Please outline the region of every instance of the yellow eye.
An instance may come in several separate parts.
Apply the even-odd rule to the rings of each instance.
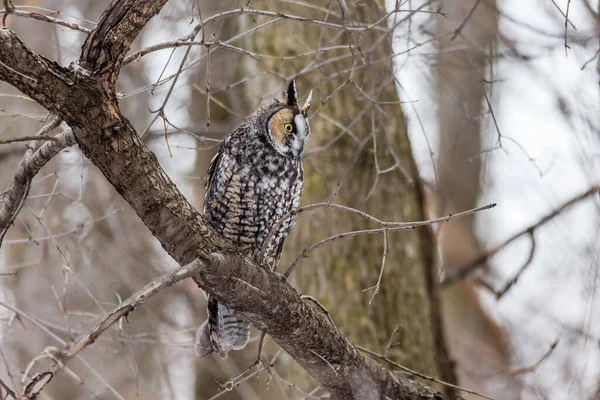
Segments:
[[[293,125],[290,123],[285,123],[284,126],[284,130],[285,128],[286,132],[291,133],[293,132]]]

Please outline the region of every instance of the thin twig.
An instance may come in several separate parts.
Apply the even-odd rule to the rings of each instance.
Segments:
[[[1,306],[17,314],[22,318],[26,319],[48,335],[53,339],[65,347],[68,344],[65,341],[55,334],[34,318],[25,312],[13,306],[2,301],[0,301],[0,306]],[[80,355],[76,355],[79,361],[94,374],[94,376],[106,386],[116,398],[120,400],[125,400],[102,376],[84,359]],[[23,400],[27,400],[26,396]]]
[[[496,400],[491,397],[478,392],[461,387],[450,383],[439,380],[431,376],[426,375],[415,371],[399,364],[380,354],[367,349],[357,345],[355,345],[356,348],[366,353],[379,358],[398,368],[415,376],[427,380],[449,387],[462,391],[466,393],[472,394],[491,400]]]
[[[261,370],[261,367],[257,368],[257,370],[251,373],[240,379],[239,379],[243,373],[247,372],[252,369],[254,365],[251,366],[251,367],[245,370],[235,378],[240,380],[236,382],[229,380],[230,384],[224,388],[220,386],[220,392],[219,392],[208,400],[214,400],[226,393],[230,391],[237,386],[253,377],[257,375]],[[262,367],[262,370],[264,370],[274,366],[278,358],[281,353],[280,349],[273,357],[270,363]]]
[[[562,10],[554,0],[551,0],[552,3],[571,26],[574,30],[578,30],[577,29],[570,19],[568,19],[568,17]]]
[[[320,241],[303,251],[301,255],[290,265],[284,274],[285,277],[289,277],[294,268],[304,259],[308,257],[313,252],[320,247],[328,243],[344,238],[354,236],[376,234],[381,234],[386,231],[411,230],[421,226],[426,226],[451,221],[457,219],[485,210],[495,207],[495,202],[487,205],[455,214],[450,214],[446,216],[434,219],[422,221],[410,222],[382,223],[385,226],[383,228],[354,231],[347,232],[334,235]]]
[[[391,334],[387,344],[384,350],[383,357],[388,357],[389,356],[389,352],[392,347],[394,347],[393,342],[393,340],[397,334],[400,330],[402,326],[400,323],[398,323]]]
[[[315,355],[327,364],[331,369],[333,371],[335,375],[338,375],[338,373],[331,363],[322,356],[313,350],[311,349],[308,350]]]
[[[83,27],[74,23],[71,23],[48,16],[35,12],[31,12],[21,11],[17,9],[13,9],[8,12],[0,12],[0,14],[4,14],[4,19],[8,14],[12,14],[16,16],[33,19],[66,27],[70,29],[75,31],[79,31],[88,34],[92,31],[90,29]]]
[[[25,136],[17,138],[10,139],[0,140],[0,145],[18,142],[33,141],[58,141],[58,138],[50,136],[46,136],[42,135],[43,136]]]
[[[6,396],[2,396],[2,400],[4,400],[8,398],[8,396],[10,396],[14,399],[16,400],[17,398],[15,393],[1,378],[0,381],[0,385],[6,392]],[[0,394],[2,394],[2,390],[0,390]]]
[[[2,25],[6,27],[6,22],[7,16],[15,11],[15,7],[12,2],[12,0],[3,0],[3,4],[5,9],[3,12]]]
[[[528,235],[531,241],[531,246],[529,254],[527,259],[514,276],[514,277],[507,282],[502,289],[498,290],[493,289],[491,285],[485,283],[484,287],[491,291],[495,296],[497,300],[500,300],[508,291],[514,284],[516,284],[519,278],[531,263],[533,259],[535,253],[536,245],[536,240],[533,231],[528,231]]]
[[[374,291],[368,303],[371,304],[374,298],[379,292],[384,270],[385,269],[386,259],[389,252],[388,237],[388,230],[386,227],[383,231],[383,240],[384,244],[383,253],[380,271],[377,282],[375,286],[369,288],[363,289],[363,293],[369,290],[374,290]]]
[[[552,343],[548,350],[544,353],[540,359],[531,366],[511,369],[508,372],[513,375],[530,373],[535,371],[542,363],[546,361],[556,348],[558,344],[559,340]]]
[[[42,241],[51,240],[69,235],[80,232],[86,228],[95,224],[111,216],[123,211],[122,209],[117,209],[108,213],[103,216],[96,219],[76,228],[63,232],[54,234],[54,233],[45,236],[39,237],[35,237],[23,239],[19,239],[5,240],[4,243],[7,244],[34,243],[37,243]]]
[[[82,350],[95,342],[99,336],[120,320],[142,304],[148,299],[161,291],[179,281],[196,275],[204,265],[203,261],[197,259],[187,265],[172,272],[163,275],[157,278],[148,284],[117,307],[98,323],[94,329],[80,339],[73,345],[58,352],[56,356],[57,360],[47,371],[38,374],[31,379],[26,387],[26,392],[29,398],[35,398],[49,381],[43,381],[43,384],[36,384],[38,379],[49,374],[53,377],[64,368],[67,362],[75,356]]]
[[[582,70],[586,68],[586,66],[592,62],[597,59],[600,54],[600,49],[599,49],[595,52],[594,56],[585,62],[580,69]]]
[[[571,0],[567,0],[567,2],[566,13],[564,14],[565,18],[565,20],[564,27],[565,25],[564,34],[564,40],[565,56],[568,56],[568,49],[570,49],[570,47],[568,44],[568,32],[569,13]]]
[[[473,14],[478,6],[481,0],[476,0],[476,1],[473,6],[470,10],[466,17],[455,31],[453,35],[450,40],[452,41],[453,40],[460,34],[462,30]]]
[[[535,223],[513,235],[500,244],[485,253],[472,262],[462,267],[456,269],[457,272],[448,274],[440,283],[442,287],[449,285],[468,276],[485,264],[488,260],[513,242],[523,236],[532,233],[559,215],[567,208],[599,192],[600,192],[600,185],[592,187],[585,192],[569,200],[553,211],[542,217]]]

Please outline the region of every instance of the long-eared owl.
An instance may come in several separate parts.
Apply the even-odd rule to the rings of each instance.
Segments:
[[[301,108],[298,104],[295,84],[293,80],[280,98],[272,100],[260,108],[224,139],[215,158],[211,161],[205,190],[204,215],[213,228],[239,247],[241,251],[256,262],[272,267],[276,266],[286,238],[295,222],[295,215],[285,220],[274,233],[270,233],[275,224],[289,212],[299,207],[303,184],[303,169],[301,157],[310,133],[307,115],[311,100],[311,93]],[[239,350],[248,343],[250,329],[248,320],[209,295],[208,306],[208,320],[199,328],[196,339],[196,353],[201,357],[216,351],[224,358],[230,349]]]

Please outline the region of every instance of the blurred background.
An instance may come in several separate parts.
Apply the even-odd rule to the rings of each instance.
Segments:
[[[382,226],[349,211],[316,209],[301,214],[285,246],[279,269],[284,272],[310,246],[337,233],[356,232],[316,248],[294,268],[291,281],[301,293],[315,297],[328,309],[339,330],[357,344],[415,370],[498,399],[600,399],[600,330],[598,302],[600,247],[600,20],[597,0],[463,0],[419,1],[170,0],[135,41],[118,82],[120,108],[194,207],[202,209],[205,173],[221,139],[263,102],[275,96],[295,77],[301,101],[313,90],[310,146],[304,156],[305,180],[304,205],[328,201],[361,210],[385,222],[413,221],[435,218],[496,202],[497,207],[450,222],[409,231],[380,230],[369,235],[355,233]],[[62,346],[51,334],[69,343],[88,332],[114,307],[150,281],[178,267],[102,175],[73,145],[59,154],[35,178],[27,201],[0,247],[0,380],[15,392],[21,392],[22,382],[52,362],[43,350]],[[225,360],[213,355],[200,359],[193,354],[194,333],[206,317],[206,296],[188,279],[161,292],[109,330],[75,359],[42,391],[42,399],[319,399],[318,385],[267,337],[264,357],[272,367],[247,369],[256,359],[260,333],[253,328],[251,345]],[[7,16],[6,23],[35,51],[66,67],[78,58],[84,40],[110,2],[105,0],[14,0],[18,13]],[[32,135],[51,118],[47,111],[5,83],[0,83],[0,141]],[[6,190],[26,149],[26,141],[0,145],[0,190]],[[194,38],[189,35],[199,23],[203,28]]]

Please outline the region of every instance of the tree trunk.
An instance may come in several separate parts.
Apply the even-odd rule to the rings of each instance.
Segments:
[[[441,37],[436,69],[436,82],[440,138],[438,167],[439,175],[439,215],[445,215],[462,211],[476,207],[481,190],[482,159],[481,116],[489,110],[486,100],[486,84],[484,80],[489,50],[497,30],[495,1],[447,0],[442,2],[442,7],[448,14],[448,18],[437,18],[437,33]],[[519,384],[516,378],[507,373],[511,362],[507,340],[501,328],[485,309],[474,284],[468,281],[457,283],[443,291],[443,313],[450,353],[457,364],[457,372],[461,384],[472,389],[508,398],[518,398]],[[443,266],[447,272],[452,272],[478,258],[482,252],[480,242],[475,230],[473,215],[441,226],[438,232]],[[468,16],[474,6],[474,12]]]
[[[297,77],[298,92],[305,96],[313,89],[310,150],[305,156],[305,186],[302,205],[329,201],[358,209],[386,221],[412,221],[424,219],[420,185],[395,84],[391,53],[391,36],[385,23],[361,35],[286,21],[274,25],[252,37],[251,50],[277,58],[264,58],[259,65],[261,70],[287,77]],[[310,260],[317,260],[322,269],[315,270],[309,260],[295,268],[293,276],[301,292],[315,296],[329,310],[336,325],[355,343],[382,353],[391,342],[389,357],[406,366],[450,381],[454,380],[451,366],[447,361],[434,287],[433,262],[434,249],[428,230],[421,229],[389,233],[385,268],[378,293],[374,290],[381,269],[384,250],[384,236],[380,234],[347,238],[326,245],[310,255]],[[280,269],[285,270],[301,252],[319,240],[337,233],[375,228],[374,224],[351,213],[333,210],[317,210],[307,215],[301,214],[280,263]],[[339,24],[357,23],[370,24],[381,19],[386,13],[384,1],[357,6],[348,2],[349,10],[342,10],[337,2],[320,1],[314,10],[300,6],[289,7],[284,12],[310,18],[322,18],[328,13],[327,21]],[[276,89],[283,87],[284,80],[270,78],[261,86]],[[260,9],[278,10],[275,3],[257,0],[254,5]],[[279,58],[334,47],[341,47],[287,60]]]

